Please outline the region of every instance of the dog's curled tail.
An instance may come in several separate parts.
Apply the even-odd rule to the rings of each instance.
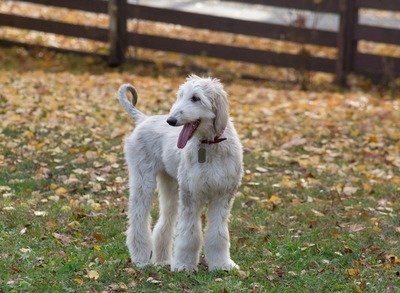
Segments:
[[[128,84],[124,84],[120,86],[120,87],[117,94],[119,102],[128,113],[135,121],[139,123],[145,119],[146,115],[141,112],[137,109],[135,108],[136,102],[137,104],[138,95],[136,90],[132,85]],[[131,102],[128,100],[127,95],[129,91],[132,95],[132,99]]]

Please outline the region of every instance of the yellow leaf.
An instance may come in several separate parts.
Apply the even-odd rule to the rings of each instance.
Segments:
[[[60,187],[56,189],[55,192],[57,195],[61,195],[67,193],[67,191],[64,187]]]
[[[367,170],[367,166],[364,164],[360,164],[355,166],[355,170],[358,172],[365,172]]]
[[[355,277],[359,275],[360,272],[359,269],[354,268],[350,268],[346,270],[347,274],[351,277]]]
[[[292,188],[296,187],[296,182],[291,180],[292,179],[288,176],[283,176],[281,181],[280,184],[282,187],[287,188]]]
[[[377,136],[375,135],[370,135],[368,139],[370,143],[377,143],[379,140]]]
[[[35,143],[35,148],[38,150],[42,149],[42,148],[44,145],[44,143],[37,143],[36,145]]]
[[[396,184],[400,184],[400,176],[394,176],[390,179],[391,183]]]
[[[31,139],[35,136],[34,135],[31,131],[25,131],[24,134],[25,137],[29,139]]]
[[[92,204],[91,202],[91,205],[92,209],[96,211],[100,211],[102,209],[101,204],[93,202]]]
[[[276,195],[272,195],[269,200],[271,202],[275,205],[278,205],[282,203],[282,199],[278,196]]]
[[[95,270],[90,270],[87,274],[87,275],[90,279],[97,280],[99,277],[99,273]]]
[[[73,279],[73,281],[80,285],[82,285],[84,282],[82,278],[78,277],[77,277]]]
[[[379,223],[377,222],[375,222],[372,229],[373,229],[374,232],[381,232],[381,228],[379,227]]]
[[[365,192],[370,193],[372,192],[373,188],[373,186],[367,183],[363,183],[363,188]]]

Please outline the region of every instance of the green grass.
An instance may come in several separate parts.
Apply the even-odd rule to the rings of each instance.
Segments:
[[[230,227],[233,259],[240,265],[242,272],[210,272],[201,264],[197,273],[171,273],[167,268],[151,267],[142,270],[132,269],[124,242],[125,216],[125,204],[111,204],[93,212],[89,202],[82,199],[87,191],[83,184],[67,195],[61,196],[57,202],[43,200],[53,193],[51,185],[60,183],[49,179],[36,180],[32,178],[36,165],[31,160],[23,160],[17,164],[15,170],[2,170],[0,185],[9,186],[14,196],[2,198],[2,207],[13,206],[13,210],[3,210],[0,217],[1,228],[0,237],[0,272],[1,288],[6,292],[34,291],[38,292],[102,290],[124,288],[141,291],[178,291],[187,290],[195,292],[231,292],[257,290],[272,292],[354,292],[365,285],[368,292],[382,292],[390,287],[399,288],[399,265],[391,264],[385,255],[399,255],[398,234],[392,229],[400,224],[395,214],[400,210],[397,202],[392,206],[393,212],[386,215],[379,214],[375,209],[379,198],[395,197],[396,187],[391,185],[383,185],[374,189],[373,195],[367,196],[360,194],[350,198],[343,198],[333,204],[334,196],[318,192],[318,188],[286,189],[273,186],[274,179],[263,174],[256,180],[264,184],[250,189],[252,193],[248,194],[249,186],[244,185],[234,205]],[[248,196],[264,198],[278,193],[283,201],[280,205],[266,207],[256,200],[249,200]],[[246,168],[252,170],[257,165],[268,164],[255,155],[245,155]],[[73,158],[65,154],[63,161],[69,166],[58,172],[67,174],[76,167],[70,162]],[[294,204],[286,194],[296,194],[301,199],[314,198],[313,202],[301,201]],[[366,228],[352,234],[346,227],[351,224],[359,224]],[[113,193],[104,191],[94,199],[100,203]],[[87,274],[91,269],[100,274],[97,280],[88,279]],[[56,238],[54,233],[65,235],[69,238],[64,243]],[[349,276],[347,270],[354,267],[360,273],[356,276]],[[34,216],[34,211],[43,210],[49,213],[44,216]],[[323,177],[319,179],[322,185],[327,182],[331,185],[331,178]],[[125,176],[124,169],[117,169],[115,176]],[[375,228],[371,221],[374,217],[379,224],[379,229]],[[155,285],[150,281],[150,277],[158,281]],[[72,200],[76,200],[80,203],[73,205]],[[286,168],[282,161],[280,167]],[[90,165],[79,165],[84,168]]]
[[[344,93],[319,90],[306,97],[309,93],[268,83],[233,80],[227,84],[238,131],[246,148],[244,159],[246,174],[233,207],[230,226],[232,259],[241,267],[240,271],[222,272],[209,272],[203,263],[197,273],[171,273],[168,268],[154,267],[139,269],[131,265],[125,241],[127,198],[127,173],[124,162],[122,137],[132,129],[129,118],[122,111],[114,98],[117,87],[124,82],[134,82],[143,94],[140,106],[146,112],[153,113],[169,109],[173,96],[172,92],[184,78],[173,71],[157,70],[157,78],[153,77],[156,68],[138,64],[135,68],[127,65],[122,69],[109,69],[100,60],[48,53],[40,61],[35,54],[25,54],[19,49],[0,50],[0,58],[6,66],[0,72],[2,91],[0,95],[0,113],[6,126],[0,129],[0,292],[92,292],[96,291],[165,292],[400,292],[400,200],[400,171],[395,157],[400,149],[398,102],[355,89]],[[370,102],[364,109],[351,109],[346,102],[364,95],[369,98]],[[297,135],[306,138],[306,144],[282,151],[281,146]],[[311,120],[304,112],[321,114],[324,119]],[[152,213],[155,222],[158,213],[156,200]],[[273,115],[266,115],[258,109],[273,110]],[[345,193],[343,187],[358,188],[353,192]],[[263,167],[267,172],[257,172],[257,167]],[[122,131],[112,138],[115,129]]]

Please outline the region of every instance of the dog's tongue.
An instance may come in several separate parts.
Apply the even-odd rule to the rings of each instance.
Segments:
[[[179,135],[177,146],[179,149],[183,149],[186,145],[189,139],[190,139],[197,128],[199,124],[199,123],[197,120],[196,122],[190,123],[186,123],[181,131]]]

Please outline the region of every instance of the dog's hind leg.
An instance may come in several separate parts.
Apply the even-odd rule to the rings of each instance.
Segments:
[[[129,190],[130,194],[129,198],[127,238],[126,243],[129,249],[130,255],[133,263],[140,267],[150,264],[151,252],[152,245],[151,242],[151,223],[150,212],[152,197],[156,187],[156,183],[154,162],[144,160],[147,157],[142,155],[137,151],[134,153],[127,153],[127,160],[129,172]],[[137,160],[136,158],[141,158],[141,161]]]
[[[178,202],[178,185],[175,179],[171,177],[165,172],[161,172],[157,177],[158,189],[159,189],[160,209],[160,213],[158,221],[153,230],[152,238],[153,242],[153,251],[152,262],[161,265],[165,265],[170,263],[172,251],[172,242],[177,214]]]

